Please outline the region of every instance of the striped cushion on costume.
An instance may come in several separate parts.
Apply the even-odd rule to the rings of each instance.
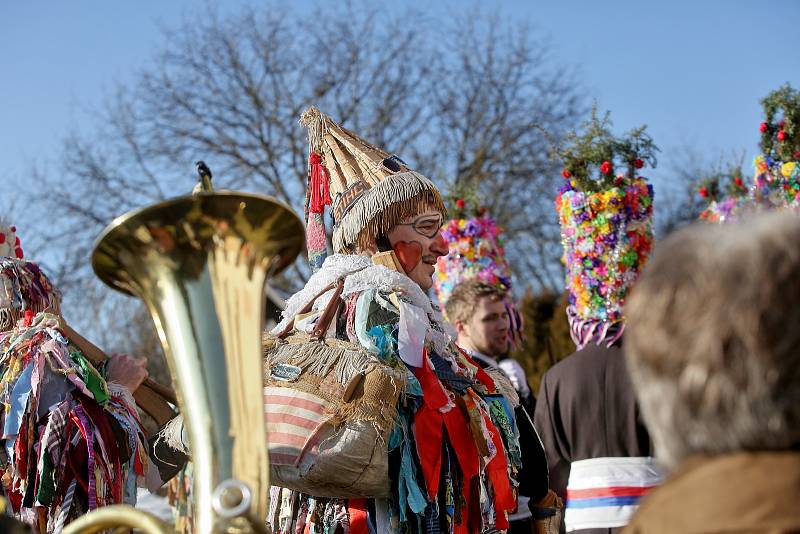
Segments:
[[[297,465],[304,453],[314,452],[320,427],[331,418],[326,411],[327,401],[313,394],[289,388],[266,386],[264,390],[264,406],[265,420],[268,429],[269,451],[269,462],[278,465]]]

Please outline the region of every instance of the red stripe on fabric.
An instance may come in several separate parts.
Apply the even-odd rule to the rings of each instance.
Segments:
[[[291,414],[281,413],[271,413],[265,413],[265,418],[268,423],[275,424],[289,424],[310,430],[314,430],[321,422]]]
[[[477,380],[487,387],[490,393],[495,393],[496,389],[493,379],[488,375],[481,365],[480,365],[462,349],[459,348],[461,355],[469,362],[476,367],[476,376]]]
[[[325,409],[325,404],[297,397],[282,395],[265,394],[265,399],[267,403],[289,406],[298,407],[319,413],[323,413]]]
[[[281,453],[269,452],[269,462],[278,465],[295,465],[298,459],[298,455],[285,453]]]
[[[301,448],[306,444],[308,437],[307,435],[297,435],[286,433],[272,432],[268,434],[270,446],[291,445]]]
[[[567,499],[573,499],[622,496],[642,496],[649,492],[654,486],[618,486],[614,487],[578,489],[574,490],[567,489]]]

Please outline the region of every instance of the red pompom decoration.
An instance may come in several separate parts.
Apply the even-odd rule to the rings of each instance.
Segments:
[[[1,244],[5,243],[6,239],[6,235],[4,233],[0,233],[0,244]]]
[[[638,158],[633,161],[633,164],[636,169],[641,169],[644,165],[644,161]]]
[[[699,195],[704,198],[707,198],[708,196],[708,191],[706,187],[701,187],[698,191]]]
[[[456,204],[459,209],[464,209],[465,205],[465,201],[464,200],[459,198],[458,200],[457,198]]]
[[[15,246],[18,247],[20,246],[20,238],[18,237],[16,237],[15,242]]]
[[[785,131],[781,130],[779,130],[776,136],[779,141],[783,141],[786,139],[786,135]]]
[[[601,173],[606,174],[611,174],[613,171],[613,167],[611,162],[609,161],[605,161],[601,164],[600,169]]]
[[[12,233],[16,233],[17,229],[16,230],[16,226],[10,226],[10,230]]]
[[[571,176],[571,174],[569,170],[565,169],[562,171],[562,175],[565,179],[569,179]]]
[[[18,259],[22,259],[24,255],[23,252],[22,248],[18,247],[15,250],[15,254]]]
[[[768,130],[768,125],[766,122],[762,122],[760,125],[760,129],[759,127],[761,133],[766,133]]]
[[[785,121],[781,120],[778,124],[778,127],[781,129],[783,129],[785,125]]]
[[[734,182],[737,186],[741,187],[743,186],[743,182],[741,178],[740,177],[736,177],[734,181]]]

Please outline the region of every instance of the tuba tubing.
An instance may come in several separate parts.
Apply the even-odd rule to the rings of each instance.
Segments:
[[[142,298],[148,308],[162,343],[188,433],[193,469],[192,491],[195,533],[225,532],[229,525],[247,521],[251,532],[262,531],[267,513],[269,473],[263,405],[261,338],[264,322],[266,280],[290,265],[303,248],[304,234],[301,221],[288,207],[269,197],[234,192],[202,193],[170,200],[118,217],[97,239],[91,262],[98,277],[114,289]]]

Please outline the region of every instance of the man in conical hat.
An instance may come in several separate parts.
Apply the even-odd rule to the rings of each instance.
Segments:
[[[455,346],[438,310],[427,295],[437,259],[448,252],[440,231],[445,214],[442,197],[432,182],[396,157],[376,148],[311,107],[300,120],[309,130],[308,250],[316,271],[302,290],[289,299],[281,322],[272,332],[273,336],[320,337],[325,343],[310,341],[302,364],[276,365],[275,352],[266,351],[271,380],[267,381],[265,404],[273,476],[298,465],[313,468],[313,459],[320,451],[305,429],[307,423],[317,429],[336,426],[326,413],[312,411],[325,403],[323,387],[303,391],[303,411],[284,405],[288,382],[297,386],[326,360],[334,361],[333,352],[368,353],[370,358],[396,370],[401,379],[392,390],[405,383],[400,398],[370,419],[369,432],[379,432],[370,446],[388,447],[389,465],[380,469],[381,498],[351,498],[321,497],[330,486],[343,481],[354,467],[342,457],[343,467],[303,493],[285,488],[272,488],[269,519],[274,532],[336,531],[340,527],[351,533],[438,532],[475,533],[506,529],[516,499],[510,477],[520,469],[519,445],[513,433],[513,399],[507,400],[501,393],[515,397],[508,381],[488,374]],[[323,212],[331,205],[334,254],[325,258]],[[336,367],[333,373],[346,374],[348,369]]]
[[[29,524],[38,532],[58,532],[70,520],[98,506],[135,502],[137,476],[148,473],[147,445],[131,394],[147,376],[144,359],[120,355],[99,369],[65,336],[59,316],[61,295],[37,264],[26,260],[15,227],[0,223],[0,399],[7,408],[0,415],[3,432],[1,446],[2,493],[7,501],[7,511]]]

